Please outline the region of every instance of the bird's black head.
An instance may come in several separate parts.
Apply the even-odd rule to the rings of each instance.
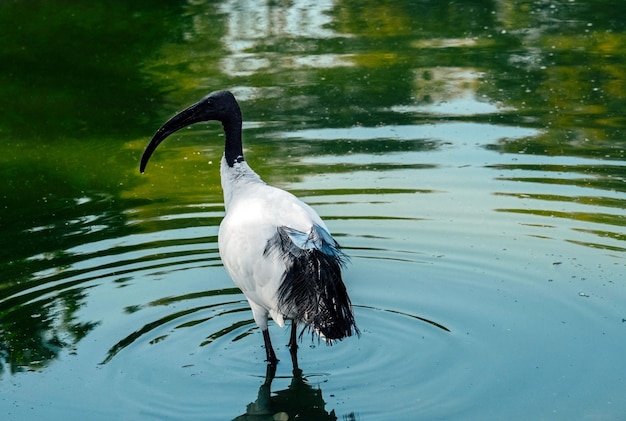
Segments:
[[[197,103],[187,109],[195,108],[201,121],[217,120],[223,123],[233,119],[241,119],[241,113],[240,108],[234,96],[230,91],[224,90],[220,90],[209,94]]]
[[[159,128],[146,148],[142,156],[140,164],[140,171],[143,173],[150,157],[160,143],[173,133],[183,128],[198,122],[214,120],[221,122],[226,133],[226,150],[227,160],[229,155],[234,155],[236,159],[243,156],[241,142],[241,128],[242,120],[240,108],[235,98],[231,92],[225,90],[221,90],[209,94],[196,103],[177,114]]]

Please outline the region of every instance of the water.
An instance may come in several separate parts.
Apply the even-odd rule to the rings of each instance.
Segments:
[[[6,419],[252,419],[341,419],[345,420],[432,419],[623,419],[626,375],[622,362],[626,324],[625,253],[624,74],[622,5],[609,2],[440,2],[251,4],[242,1],[167,5],[37,7],[5,2],[0,16],[13,16],[3,51],[4,115],[0,119],[2,178],[0,214],[3,280],[0,286],[0,407]],[[212,90],[229,87],[239,99],[244,113],[244,143],[247,161],[268,182],[293,192],[316,209],[352,259],[344,275],[362,335],[329,347],[305,337],[300,350],[301,376],[293,375],[286,346],[289,330],[270,327],[280,362],[271,388],[266,386],[263,342],[244,298],[224,272],[217,250],[217,231],[223,212],[218,166],[223,146],[219,124],[197,125],[161,144],[144,175],[138,173],[138,158],[152,134],[166,119]]]

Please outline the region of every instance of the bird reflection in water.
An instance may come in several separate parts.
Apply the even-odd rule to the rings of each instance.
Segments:
[[[232,421],[269,421],[304,420],[338,420],[334,410],[328,412],[325,407],[325,403],[322,396],[322,390],[318,387],[313,387],[307,383],[300,369],[294,368],[291,382],[286,389],[272,393],[271,385],[276,373],[276,365],[268,363],[264,383],[260,386],[257,399],[253,402],[247,405],[246,413],[237,417]],[[355,420],[354,414],[350,414],[345,420]]]

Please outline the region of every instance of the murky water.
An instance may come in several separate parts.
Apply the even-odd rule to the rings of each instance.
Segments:
[[[4,419],[341,419],[345,420],[482,419],[560,419],[619,420],[626,414],[626,371],[622,363],[626,340],[626,179],[624,117],[626,91],[623,4],[603,1],[507,2],[296,2],[288,4],[236,1],[211,4],[63,5],[4,3],[0,8],[4,27],[13,29],[2,48],[3,114],[0,118],[2,281],[0,285],[0,409]],[[219,124],[198,125],[167,140],[153,157],[145,175],[138,173],[138,160],[146,143],[162,122],[209,91],[229,87],[240,101],[244,115],[244,142],[248,163],[268,182],[295,193],[317,210],[352,259],[344,276],[362,335],[330,347],[305,338],[300,349],[301,376],[292,374],[287,347],[288,329],[270,328],[280,361],[272,386],[266,385],[263,342],[244,297],[224,272],[217,250],[217,233],[223,210],[218,168],[223,146]]]

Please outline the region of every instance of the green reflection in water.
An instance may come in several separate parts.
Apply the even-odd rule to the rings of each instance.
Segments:
[[[3,274],[0,305],[1,355],[11,372],[41,368],[57,357],[63,348],[72,350],[100,321],[77,321],[76,312],[83,306],[86,293],[85,281],[61,282],[64,278],[77,273],[62,273],[77,259],[65,250],[77,245],[131,233],[134,229],[126,225],[125,210],[145,200],[120,200],[120,192],[133,183],[128,167],[136,161],[135,152],[124,147],[125,142],[152,129],[150,121],[157,112],[154,106],[161,96],[160,89],[142,73],[141,62],[152,56],[157,46],[178,33],[171,20],[176,6],[171,1],[163,8],[155,2],[116,3],[36,2],[11,2],[0,2],[1,43],[0,48],[0,101],[3,112],[0,118],[0,189],[0,242],[0,268]]]
[[[143,178],[137,174],[137,160],[146,141],[164,120],[209,91],[227,86],[235,90],[244,107],[246,152],[253,167],[269,182],[295,183],[317,175],[439,169],[431,162],[400,163],[393,159],[410,151],[430,157],[450,146],[438,139],[287,139],[283,134],[322,129],[370,128],[465,122],[535,129],[539,135],[517,139],[500,139],[484,147],[503,154],[595,160],[593,164],[487,164],[486,168],[514,174],[496,179],[513,185],[570,186],[597,190],[598,195],[526,191],[493,194],[548,203],[527,208],[499,207],[499,212],[542,217],[583,223],[574,230],[623,243],[624,216],[610,211],[624,209],[624,173],[626,77],[624,4],[607,1],[553,2],[560,7],[551,8],[547,3],[478,1],[458,2],[422,1],[378,2],[344,0],[324,11],[321,23],[297,27],[298,34],[262,26],[246,33],[237,17],[261,17],[267,10],[280,12],[280,2],[242,11],[228,3],[180,2],[87,3],[67,2],[1,2],[0,133],[0,224],[0,268],[4,276],[0,284],[0,356],[9,372],[44,368],[64,350],[74,352],[81,340],[100,324],[99,320],[81,321],[78,314],[101,269],[121,270],[115,282],[124,285],[133,272],[124,265],[163,265],[162,256],[134,256],[117,263],[119,257],[142,250],[208,244],[202,249],[166,252],[165,256],[193,265],[219,265],[213,232],[185,238],[98,248],[95,243],[151,232],[217,225],[222,213],[218,166],[223,144],[219,126],[193,128],[167,142]],[[333,196],[333,204],[362,194],[375,203],[383,195],[434,193],[433,189],[331,187],[293,190],[303,197]],[[358,154],[386,157],[385,161],[363,164],[325,162],[324,156],[344,157]],[[114,345],[108,358],[144,334],[141,329]],[[584,246],[622,252],[625,247],[566,239]],[[556,210],[550,205],[556,203],[595,206],[594,210]],[[364,220],[418,220],[390,215],[369,215]],[[111,260],[94,266],[74,267],[86,259],[107,258]],[[155,323],[165,323],[192,309],[160,317]],[[145,307],[127,307],[132,314]],[[77,254],[79,245],[90,249]]]

